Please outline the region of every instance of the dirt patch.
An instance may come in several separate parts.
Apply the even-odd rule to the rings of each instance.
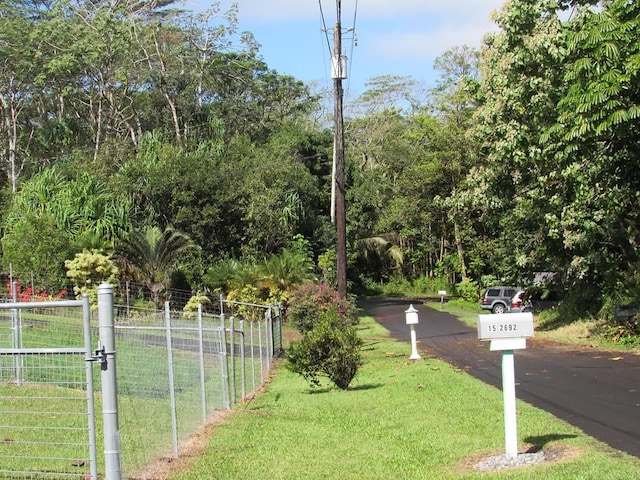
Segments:
[[[579,457],[583,453],[579,448],[558,444],[550,444],[542,448],[532,446],[518,453],[518,458],[525,461],[520,461],[504,462],[504,451],[496,452],[483,453],[471,456],[464,460],[456,469],[457,473],[464,474],[481,471],[487,473],[519,468],[526,468],[538,465],[547,465],[571,461]],[[533,461],[526,461],[529,456],[536,459]]]
[[[129,478],[129,480],[166,480],[180,471],[190,466],[191,462],[205,451],[209,440],[213,434],[217,426],[221,425],[233,411],[231,410],[217,411],[211,415],[202,429],[192,434],[188,441],[180,445],[180,454],[178,458],[175,458],[170,455],[157,457],[148,465],[135,475]]]

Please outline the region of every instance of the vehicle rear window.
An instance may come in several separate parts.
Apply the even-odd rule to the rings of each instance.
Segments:
[[[505,291],[505,296],[509,297],[513,297],[514,294],[515,296],[516,290],[514,289],[508,289],[506,290]]]
[[[500,290],[498,289],[488,289],[486,295],[486,296],[491,297],[496,297],[500,295]]]

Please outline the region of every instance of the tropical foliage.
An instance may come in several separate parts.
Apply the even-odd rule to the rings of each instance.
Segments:
[[[206,12],[195,14],[178,9],[175,2],[97,2],[8,0],[0,4],[0,160],[8,174],[0,183],[2,266],[7,276],[32,281],[36,290],[57,291],[67,286],[65,261],[94,248],[115,259],[121,280],[141,280],[156,303],[179,275],[192,291],[224,293],[242,301],[276,299],[287,303],[293,291],[319,279],[334,286],[336,234],[331,218],[332,135],[323,102],[329,99],[296,79],[273,70],[261,59],[258,39],[241,30],[241,12],[236,5],[225,11],[217,1]],[[351,293],[392,284],[428,294],[458,286],[467,298],[491,282],[526,284],[539,272],[552,272],[559,291],[584,315],[586,297],[593,314],[611,318],[615,304],[640,302],[638,267],[640,164],[638,146],[640,5],[626,0],[511,0],[494,17],[499,30],[487,35],[479,51],[462,45],[441,53],[434,65],[440,76],[430,89],[411,78],[391,74],[371,79],[361,97],[348,99],[345,112],[348,280]]]
[[[147,227],[144,231],[136,230],[131,231],[120,247],[124,269],[131,274],[133,279],[140,281],[146,285],[151,293],[152,300],[158,307],[162,290],[169,286],[171,274],[178,268],[178,264],[188,250],[195,248],[191,240],[184,234],[169,227],[162,231],[157,227]]]

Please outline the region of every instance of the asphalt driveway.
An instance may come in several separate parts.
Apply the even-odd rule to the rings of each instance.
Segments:
[[[587,347],[571,346],[533,339],[527,340],[527,349],[515,351],[516,397],[551,413],[615,448],[640,458],[640,355],[608,351]],[[358,303],[398,340],[410,342],[410,329],[405,322],[405,311],[411,303],[418,310],[419,324],[415,327],[420,356],[441,359],[487,383],[501,389],[501,353],[489,351],[488,343],[477,340],[477,329],[464,324],[448,313],[423,305],[421,299],[365,299]]]

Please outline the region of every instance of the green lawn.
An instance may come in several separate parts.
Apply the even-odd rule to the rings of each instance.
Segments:
[[[385,331],[369,317],[363,317],[360,331],[365,341],[365,363],[349,391],[341,391],[326,384],[321,388],[312,389],[299,377],[282,368],[271,382],[266,391],[244,408],[240,408],[215,430],[204,453],[195,458],[190,467],[171,478],[175,480],[190,479],[250,479],[254,480],[295,479],[507,479],[606,479],[617,480],[638,478],[640,460],[613,450],[545,412],[518,401],[518,428],[520,451],[536,444],[549,454],[559,453],[560,461],[547,461],[542,465],[490,473],[478,473],[473,466],[483,458],[504,453],[503,403],[501,391],[485,384],[437,360],[426,358],[417,362],[408,361],[410,346],[391,340]]]

